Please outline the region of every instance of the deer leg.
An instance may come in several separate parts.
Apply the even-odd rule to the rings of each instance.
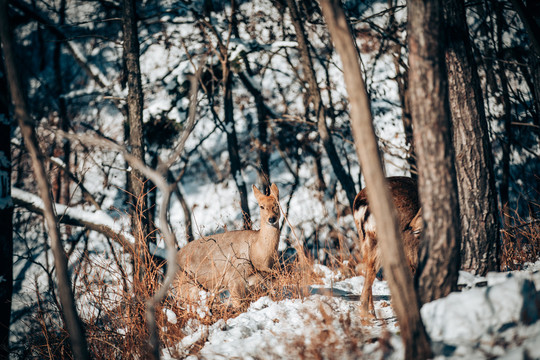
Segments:
[[[376,274],[374,264],[366,264],[365,278],[363,287],[360,299],[360,313],[362,317],[375,318],[375,313],[373,299],[372,291],[372,287]]]
[[[176,286],[176,290],[179,300],[185,303],[195,303],[199,301],[199,295],[201,288],[197,285],[191,282],[187,279],[182,279],[177,282]]]
[[[247,290],[246,286],[247,286],[246,280],[241,278],[235,280],[230,283],[229,288],[230,296],[229,300],[229,304],[235,307],[239,307],[242,303],[242,302],[246,297]]]

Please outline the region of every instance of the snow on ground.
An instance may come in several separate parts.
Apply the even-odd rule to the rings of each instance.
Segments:
[[[396,320],[390,306],[390,293],[386,282],[376,280],[373,289],[377,321],[361,321],[357,315],[358,300],[363,284],[363,276],[340,280],[340,275],[323,266],[317,265],[315,270],[322,275],[324,284],[310,287],[310,295],[303,299],[290,299],[275,302],[264,296],[250,305],[248,311],[226,321],[222,320],[207,328],[195,327],[175,350],[181,353],[183,348],[207,335],[207,340],[199,354],[204,359],[295,359],[302,355],[310,359],[317,354],[325,358],[403,359],[403,349]],[[463,290],[424,305],[421,312],[428,333],[432,340],[437,359],[540,359],[540,293],[535,290],[540,284],[540,261],[523,271],[508,273],[489,273],[484,279],[461,271],[459,283]],[[172,359],[169,349],[165,349],[163,359]]]

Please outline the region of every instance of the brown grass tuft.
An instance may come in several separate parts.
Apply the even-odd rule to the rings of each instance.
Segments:
[[[505,271],[522,269],[524,264],[528,262],[537,262],[540,258],[540,219],[536,218],[532,215],[525,219],[520,216],[517,211],[514,211],[511,217],[506,222],[511,225],[502,231],[501,270]]]

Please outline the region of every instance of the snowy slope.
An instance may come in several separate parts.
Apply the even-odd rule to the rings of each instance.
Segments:
[[[203,336],[208,337],[199,355],[205,359],[296,359],[300,357],[341,359],[354,358],[378,359],[382,358],[399,359],[403,358],[403,349],[395,316],[389,306],[390,295],[386,282],[376,280],[374,287],[375,306],[378,320],[363,323],[357,315],[358,298],[363,284],[363,276],[336,281],[331,277],[336,275],[327,268],[318,266],[319,273],[325,273],[324,284],[311,288],[311,295],[302,300],[293,299],[274,302],[267,297],[261,298],[252,304],[246,312],[227,321],[222,320],[209,327],[197,327],[174,349],[164,349],[163,358],[173,358],[170,354],[176,351],[181,352]],[[540,359],[540,294],[535,290],[540,284],[540,261],[521,272],[488,274],[486,278],[481,278],[462,272],[459,283],[465,288],[462,292],[455,292],[446,297],[424,305],[421,313],[437,359],[484,359],[491,358],[514,359]],[[487,284],[483,287],[474,287],[474,284]],[[333,296],[329,292],[332,288]]]

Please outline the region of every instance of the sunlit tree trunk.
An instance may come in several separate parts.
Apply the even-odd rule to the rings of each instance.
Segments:
[[[463,0],[444,1],[445,25],[445,32],[447,40],[446,53],[446,61],[449,89],[449,101],[452,118],[452,124],[455,153],[455,165],[458,181],[460,214],[461,218],[461,269],[483,275],[488,271],[497,269],[499,236],[498,214],[492,154],[484,106],[476,64],[471,50]]]
[[[416,278],[421,302],[425,303],[447,295],[456,288],[460,259],[460,233],[458,191],[454,166],[454,157],[452,145],[452,134],[444,53],[444,40],[442,31],[443,17],[441,1],[421,0],[408,0],[409,71],[409,89],[411,96],[411,111],[414,129],[414,138],[419,174],[419,194],[423,210],[424,229],[422,233],[421,248]]]
[[[346,19],[339,0],[325,0],[321,2],[323,13],[334,42],[342,60],[345,80],[351,108],[351,125],[355,141],[356,150],[362,166],[368,192],[368,199],[377,223],[377,235],[381,249],[382,263],[392,296],[392,305],[398,318],[403,341],[405,345],[405,359],[426,359],[432,356],[429,340],[421,319],[418,299],[414,287],[413,280],[403,248],[395,210],[386,182],[379,155],[377,142],[374,131],[368,97],[362,77],[358,59]]]

